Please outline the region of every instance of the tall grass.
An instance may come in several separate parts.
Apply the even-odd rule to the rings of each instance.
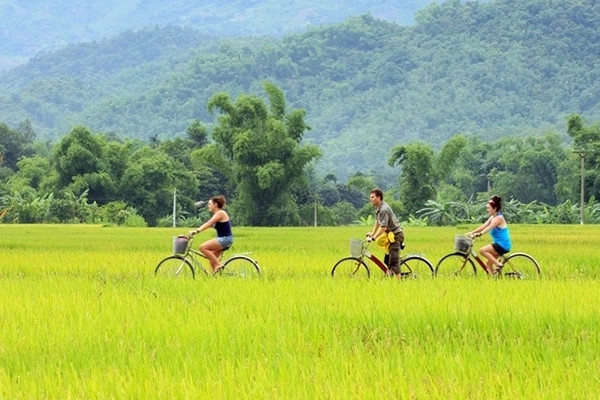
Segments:
[[[377,270],[369,282],[339,282],[328,278],[333,262],[348,253],[348,237],[361,237],[365,228],[236,228],[235,251],[251,251],[265,273],[261,279],[249,281],[206,277],[189,282],[153,278],[154,265],[171,251],[171,237],[186,229],[107,228],[96,226],[0,226],[0,399],[58,398],[63,399],[98,398],[298,398],[470,398],[595,398],[599,388],[600,355],[598,269],[598,229],[586,226],[511,226],[516,250],[528,251],[540,261],[545,278],[537,282],[479,279],[451,280],[427,279],[398,282],[386,279]],[[464,228],[406,228],[407,252],[421,253],[435,262],[452,249],[454,235],[470,229]]]

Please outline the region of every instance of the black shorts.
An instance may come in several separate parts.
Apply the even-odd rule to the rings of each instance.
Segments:
[[[510,251],[506,250],[502,247],[496,243],[492,243],[492,246],[496,252],[500,255],[506,254]]]

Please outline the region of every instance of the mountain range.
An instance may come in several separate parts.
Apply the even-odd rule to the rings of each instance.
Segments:
[[[307,113],[306,120],[312,128],[304,138],[322,148],[323,156],[317,168],[324,173],[334,172],[342,179],[357,171],[390,171],[387,162],[391,147],[419,139],[437,148],[458,132],[492,141],[506,135],[540,134],[549,131],[565,132],[566,117],[574,112],[592,121],[600,119],[600,6],[593,0],[498,0],[491,2],[462,2],[455,0],[429,5],[416,12],[413,25],[401,25],[365,13],[334,24],[309,27],[292,33],[228,38],[194,26],[155,26],[89,42],[68,45],[60,50],[38,54],[25,64],[0,73],[0,121],[13,126],[29,118],[40,139],[55,140],[77,125],[85,125],[95,132],[111,132],[121,137],[166,139],[182,135],[195,118],[211,126],[216,116],[207,112],[207,101],[218,92],[227,92],[233,99],[242,94],[263,96],[262,82],[269,79],[284,91],[289,108],[304,108]]]
[[[309,27],[342,22],[346,17],[369,13],[376,17],[404,25],[413,24],[416,11],[428,5],[433,0],[336,0],[243,0],[225,2],[216,0],[171,0],[167,1],[153,0],[88,0],[84,2],[75,2],[67,0],[30,0],[26,1],[0,0],[0,70],[23,64],[31,57],[39,53],[59,50],[71,44],[107,39],[127,31],[134,31],[155,27],[175,26],[193,28],[203,33],[219,37],[281,35],[304,30]]]

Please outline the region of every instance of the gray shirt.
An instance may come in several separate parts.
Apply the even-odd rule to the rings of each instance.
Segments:
[[[377,221],[381,227],[386,227],[387,232],[391,231],[394,232],[398,230],[401,230],[400,223],[390,206],[385,202],[383,200],[376,212],[376,217]]]

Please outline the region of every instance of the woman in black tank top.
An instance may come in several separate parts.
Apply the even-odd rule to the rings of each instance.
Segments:
[[[222,252],[233,244],[233,236],[231,226],[231,221],[227,213],[224,209],[226,202],[224,196],[220,196],[212,197],[208,202],[208,208],[214,215],[197,229],[189,231],[188,235],[192,236],[205,230],[211,227],[215,228],[217,232],[217,238],[208,240],[201,244],[199,248],[200,252],[208,258],[212,269],[213,274],[223,267],[219,260]]]

